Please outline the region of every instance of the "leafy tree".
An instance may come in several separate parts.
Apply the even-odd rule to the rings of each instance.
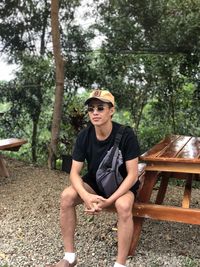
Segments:
[[[10,1],[4,0],[0,7],[0,11],[3,19],[0,23],[0,38],[3,44],[2,52],[7,53],[13,61],[17,61],[22,67],[22,72],[17,74],[17,79],[13,82],[14,86],[12,95],[8,89],[7,94],[7,101],[11,98],[14,102],[18,101],[18,105],[11,109],[16,110],[15,115],[18,114],[18,122],[23,118],[24,114],[23,112],[28,110],[28,116],[30,115],[33,122],[32,157],[35,162],[37,158],[36,153],[37,126],[40,118],[42,108],[45,108],[46,103],[54,101],[50,91],[49,97],[46,93],[52,85],[52,72],[51,68],[42,67],[41,63],[42,57],[45,63],[46,54],[51,56],[52,47],[48,46],[51,42],[50,38],[51,34],[50,19],[50,5],[49,1],[45,0],[39,3],[34,0],[28,1],[26,6],[23,1]],[[84,59],[84,55],[75,53],[64,48],[74,46],[72,47],[87,45],[87,41],[84,41],[84,36],[80,39],[81,33],[74,23],[74,16],[75,8],[79,5],[79,1],[75,0],[73,1],[63,0],[59,2],[61,27],[57,27],[54,40],[57,40],[57,35],[61,34],[61,43],[64,47],[60,47],[60,55],[65,57],[62,63],[62,67],[56,69],[58,82],[56,83],[57,87],[62,87],[62,93],[58,96],[56,89],[55,102],[56,111],[53,116],[53,124],[52,129],[57,128],[56,135],[51,138],[55,141],[54,148],[49,150],[54,152],[55,158],[51,161],[55,163],[56,155],[56,147],[59,134],[59,127],[62,110],[62,101],[64,89],[75,95],[77,89],[83,81],[87,70],[88,58],[86,63]],[[32,55],[38,55],[41,61],[36,63],[36,59]],[[27,81],[31,81],[32,85],[27,85]],[[68,44],[66,42],[67,39],[72,41]],[[63,71],[65,64],[65,78]],[[19,95],[26,96],[19,99]],[[51,62],[49,59],[48,63],[51,67]],[[56,25],[52,23],[53,28]],[[29,54],[29,63],[27,61]],[[60,60],[57,66],[60,66]],[[52,4],[56,4],[55,0]],[[68,53],[70,55],[68,60]]]
[[[141,121],[145,105],[151,101],[157,99],[159,105],[154,105],[154,112],[155,116],[150,119],[154,120],[160,114],[159,121],[164,117],[174,132],[178,130],[178,101],[179,95],[185,98],[184,94],[180,94],[180,90],[183,90],[183,86],[189,82],[193,83],[194,87],[193,96],[198,95],[199,90],[197,85],[199,78],[199,37],[200,29],[198,25],[200,13],[200,9],[198,1],[184,1],[184,3],[175,0],[171,1],[162,1],[158,0],[146,1],[98,1],[98,9],[101,15],[100,22],[92,27],[95,27],[105,36],[102,47],[96,63],[100,70],[97,80],[101,85],[106,86],[112,90],[116,96],[120,107],[126,107],[132,115],[135,127],[138,128]]]
[[[23,58],[23,64],[20,70],[16,74],[16,78],[11,82],[6,84],[6,88],[3,84],[0,89],[1,93],[4,97],[4,100],[11,103],[11,107],[4,121],[1,123],[4,124],[5,133],[13,132],[11,134],[16,136],[20,135],[31,136],[31,143],[32,159],[35,163],[37,159],[38,129],[41,118],[41,114],[43,114],[43,120],[45,116],[45,112],[46,108],[52,106],[52,99],[53,95],[52,91],[53,81],[53,71],[51,61],[47,59],[45,60],[40,57],[32,57],[28,56]],[[29,133],[29,128],[33,129]],[[28,124],[30,126],[27,128]]]
[[[77,25],[74,19],[75,9],[80,5],[80,1],[59,0],[59,29],[56,30],[56,34],[60,34],[60,55],[63,59],[64,74],[61,78],[62,90],[59,101],[55,100],[55,105],[58,105],[57,132],[53,138],[56,144],[59,139],[59,123],[63,114],[62,107],[62,95],[64,94],[64,104],[66,110],[70,110],[70,98],[77,93],[78,89],[82,86],[89,88],[93,82],[109,89],[115,94],[119,109],[126,109],[131,118],[131,123],[139,132],[142,137],[146,138],[146,145],[150,142],[149,138],[158,138],[168,132],[196,134],[199,128],[199,111],[200,90],[199,63],[200,55],[199,50],[200,32],[199,23],[200,9],[198,0],[186,0],[181,2],[176,0],[165,1],[161,0],[127,1],[94,1],[97,5],[97,17],[96,24],[92,26],[88,32],[84,32],[82,28]],[[13,117],[13,122],[27,122],[26,127],[18,127],[19,131],[27,130],[28,120],[34,121],[35,129],[40,128],[40,123],[44,119],[45,109],[49,111],[47,120],[49,129],[49,122],[54,99],[52,89],[53,69],[42,66],[42,61],[52,56],[50,13],[50,1],[46,0],[39,1],[31,0],[27,2],[3,0],[0,6],[1,19],[0,24],[0,39],[3,45],[1,50],[9,55],[11,60],[20,63],[25,74],[20,72],[14,82],[14,86],[5,84],[0,87],[0,94],[3,100],[15,103],[10,111]],[[98,50],[91,51],[89,44],[96,32],[104,36],[102,47]],[[32,70],[31,61],[27,61],[27,55],[33,60],[34,70],[41,72],[42,76],[30,74]],[[37,92],[26,86],[29,79],[33,82]],[[10,118],[4,128],[13,124]],[[54,152],[54,163],[57,156],[55,147]],[[57,67],[54,73],[59,72]],[[23,96],[20,101],[18,96]],[[51,60],[47,63],[51,66]],[[41,102],[40,106],[37,101]]]
[[[27,1],[17,1],[3,0],[0,6],[1,21],[0,22],[0,39],[3,45],[1,52],[8,53],[6,54],[10,56],[10,60],[19,62],[23,56],[24,52],[28,53],[44,55],[46,49],[47,41],[49,38],[49,31],[47,31],[49,27],[50,5],[49,1],[43,0],[39,2],[35,0]]]
[[[96,26],[106,36],[105,43],[107,48],[111,51],[137,52],[141,51],[148,52],[170,52],[175,53],[180,52],[189,53],[199,51],[199,41],[200,43],[199,30],[200,8],[198,0],[193,1],[189,0],[182,2],[175,0],[166,1],[162,0],[146,0],[142,1],[138,0],[134,1],[129,0],[123,1],[110,1],[108,0],[103,2],[99,1],[98,9],[102,17],[101,24]]]

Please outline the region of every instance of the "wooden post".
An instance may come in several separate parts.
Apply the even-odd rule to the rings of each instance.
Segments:
[[[1,156],[0,154],[0,176],[5,177],[9,177],[9,173],[6,167],[5,161],[4,160]]]

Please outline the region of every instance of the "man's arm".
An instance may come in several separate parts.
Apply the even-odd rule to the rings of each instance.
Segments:
[[[88,193],[87,192],[84,187],[83,185],[83,181],[80,174],[84,164],[83,162],[79,162],[74,160],[72,161],[72,165],[70,173],[70,178],[69,176],[72,185],[78,193],[81,198],[83,199],[84,194]]]
[[[99,201],[105,200],[104,199],[104,198],[100,196],[93,194],[90,193],[85,189],[83,181],[80,174],[84,163],[73,160],[72,162],[72,166],[70,174],[70,180],[72,185],[79,195],[85,204],[87,210],[91,212],[91,213],[94,212],[99,211],[102,209],[96,205],[100,202]]]

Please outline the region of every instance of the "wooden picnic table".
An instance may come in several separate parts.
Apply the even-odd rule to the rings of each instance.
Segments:
[[[192,189],[192,182],[194,178],[200,174],[200,137],[196,137],[176,135],[170,135],[163,139],[140,157],[140,161],[146,163],[144,184],[140,192],[137,203],[135,203],[133,212],[134,216],[134,235],[129,255],[133,255],[137,246],[142,228],[144,218],[148,218],[152,219],[200,225],[200,207],[191,209],[190,204]],[[180,178],[185,180],[185,187],[183,195],[182,205],[181,207],[165,205],[163,203],[169,180],[169,178]],[[154,186],[157,181],[159,177],[161,180],[155,203],[150,203],[150,200]]]
[[[23,144],[27,143],[27,141],[23,139],[15,138],[11,138],[7,139],[0,139],[0,150],[5,151],[5,150],[10,151],[18,151]],[[9,173],[4,160],[0,153],[0,176],[9,177]]]

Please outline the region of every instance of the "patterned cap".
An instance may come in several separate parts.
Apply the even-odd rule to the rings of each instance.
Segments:
[[[108,102],[108,103],[110,102],[114,107],[115,101],[114,102],[114,97],[109,91],[105,90],[101,90],[97,89],[93,91],[92,91],[89,96],[87,100],[85,101],[85,105],[86,105],[93,99],[97,99],[103,102]]]

